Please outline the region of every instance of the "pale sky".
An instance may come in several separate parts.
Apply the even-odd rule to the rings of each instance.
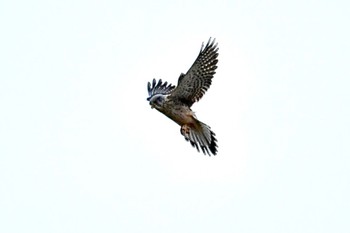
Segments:
[[[34,1],[1,1],[0,6],[0,207],[0,232],[9,233],[65,233],[116,232],[189,233],[198,232],[243,233],[350,232],[350,145],[350,73],[349,69],[350,55],[350,4],[346,1],[172,1]],[[211,37],[217,39],[219,50],[219,64],[212,85],[206,94],[193,108],[198,118],[210,126],[217,136],[219,148],[218,156],[209,157],[197,152],[181,135],[179,126],[149,106],[147,100],[147,82],[155,78],[176,84],[180,73],[188,70],[197,56],[202,43]]]

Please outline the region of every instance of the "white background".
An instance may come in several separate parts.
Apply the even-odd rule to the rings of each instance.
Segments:
[[[0,233],[56,232],[221,232],[277,232],[349,232],[350,200],[349,172],[350,106],[349,40],[350,6],[346,1],[165,1],[32,1],[1,1],[0,9]],[[198,118],[210,126],[218,137],[219,153],[214,157],[204,156],[191,147],[180,134],[180,127],[148,105],[146,83],[159,77],[176,85],[180,72],[186,72],[197,56],[202,42],[206,43],[210,36],[216,39],[220,48],[218,68],[211,87],[201,101],[193,106]]]

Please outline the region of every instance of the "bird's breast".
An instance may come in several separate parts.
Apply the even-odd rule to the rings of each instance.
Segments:
[[[194,123],[195,119],[195,117],[194,113],[188,106],[179,104],[175,104],[174,102],[170,102],[170,103],[165,104],[162,110],[161,111],[162,113],[174,121],[178,124],[181,125]]]

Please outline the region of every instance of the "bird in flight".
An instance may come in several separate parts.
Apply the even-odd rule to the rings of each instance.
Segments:
[[[177,87],[167,82],[163,83],[161,79],[157,82],[154,78],[152,82],[148,82],[148,92],[149,96],[147,100],[151,106],[159,111],[181,126],[180,132],[190,144],[199,151],[199,147],[204,154],[213,155],[217,155],[217,140],[214,133],[209,126],[198,120],[191,108],[193,104],[201,99],[210,86],[217,67],[218,59],[218,48],[216,42],[210,38],[206,45],[202,44],[199,54],[195,61],[186,74],[181,73],[179,78]]]

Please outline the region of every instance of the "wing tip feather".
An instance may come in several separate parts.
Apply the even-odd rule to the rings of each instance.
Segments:
[[[152,81],[152,85],[149,81],[147,85],[147,86],[149,97],[146,99],[148,100],[152,99],[150,98],[157,94],[168,94],[176,87],[170,83],[166,82],[164,82],[163,84],[162,79],[159,79],[157,83],[156,79],[153,79]]]

